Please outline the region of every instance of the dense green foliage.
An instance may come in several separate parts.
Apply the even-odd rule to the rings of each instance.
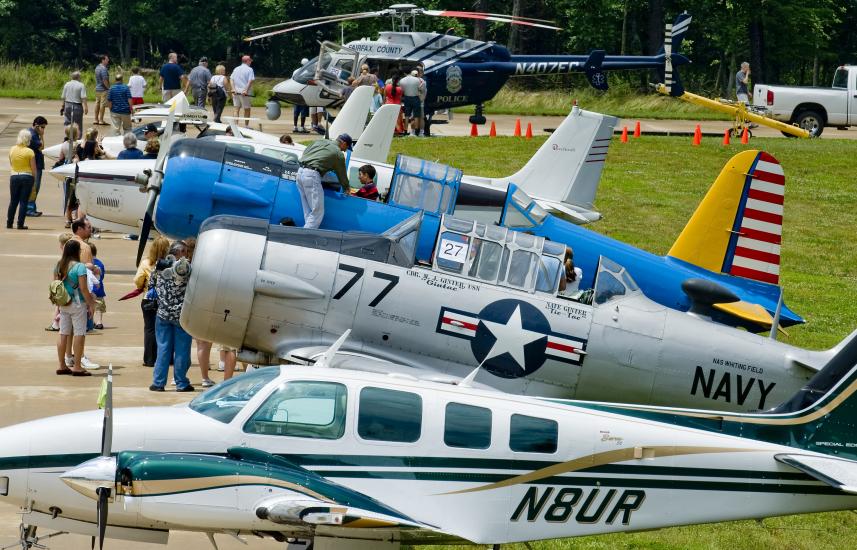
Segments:
[[[750,3],[731,0],[555,0],[547,3],[534,0],[476,0],[465,7],[431,0],[420,4],[428,9],[441,7],[511,13],[554,20],[563,30],[556,33],[442,18],[419,18],[418,30],[454,31],[458,34],[494,40],[510,46],[515,53],[583,53],[598,47],[610,53],[654,53],[662,44],[664,23],[685,9],[694,16],[684,50],[695,64],[682,72],[691,90],[725,93],[741,60],[753,63],[753,80],[758,82],[810,84],[816,77],[818,84],[827,84],[837,64],[856,61],[857,37],[851,31],[857,22],[857,0],[759,0]],[[106,52],[122,65],[159,66],[168,51],[178,51],[181,62],[190,66],[201,55],[233,65],[244,52],[254,53],[258,72],[272,76],[289,74],[304,56],[312,57],[318,39],[348,40],[373,35],[391,24],[386,18],[322,26],[250,44],[243,41],[253,27],[296,19],[377,9],[380,4],[364,0],[318,0],[308,1],[258,0],[210,0],[204,3],[157,0],[79,0],[75,2],[0,0],[0,58],[23,62],[50,63],[88,67],[97,63],[97,56]],[[626,75],[627,83],[644,84],[648,75]],[[541,79],[543,86],[557,85],[556,79]]]

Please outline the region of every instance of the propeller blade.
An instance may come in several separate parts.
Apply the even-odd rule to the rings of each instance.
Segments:
[[[101,455],[107,457],[111,456],[112,444],[113,420],[113,412],[112,391],[113,379],[112,362],[108,367],[106,382],[106,394],[105,398],[102,437],[102,442]]]
[[[369,13],[376,14],[380,12],[359,12],[349,14],[333,15],[290,21],[269,25],[252,28],[250,30],[254,32],[257,31],[265,30],[287,26],[313,22],[324,21],[346,17],[360,16]]]
[[[99,550],[103,550],[103,546],[105,537],[108,515],[108,502],[110,494],[110,489],[104,488],[98,488],[97,491],[98,495],[97,508],[97,524],[99,544]]]
[[[327,20],[313,23],[309,23],[270,32],[245,38],[244,40],[248,42],[269,37],[280,34],[330,23],[342,22],[346,21],[377,17],[385,14],[387,12],[367,12],[357,16],[353,16],[331,18]]]
[[[551,25],[529,21],[511,16],[499,16],[473,12],[461,12],[441,10],[427,10],[423,12],[426,15],[437,17],[451,17],[467,19],[471,19],[486,20],[517,25],[554,30],[562,30],[561,28]]]
[[[555,21],[550,20],[505,14],[484,12],[463,11],[445,10],[427,10],[429,11],[443,13],[447,16],[455,17],[459,15],[480,16],[489,16],[526,21],[555,24]],[[433,12],[432,15],[436,15]]]
[[[150,189],[148,195],[148,201],[139,238],[138,249],[136,261],[136,265],[139,266],[145,247],[147,243],[150,231],[153,224],[153,219],[152,215],[155,205],[155,200],[158,194],[155,189]]]

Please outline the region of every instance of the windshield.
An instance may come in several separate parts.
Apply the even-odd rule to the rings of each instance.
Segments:
[[[318,61],[318,57],[316,57],[295,71],[292,77],[294,80],[302,84],[307,84],[309,80],[314,78]],[[322,57],[322,67],[326,67],[330,61],[330,53],[325,53]]]
[[[265,367],[234,377],[215,386],[203,393],[192,401],[189,406],[193,410],[224,423],[229,423],[248,402],[266,385],[280,375],[280,367]]]
[[[601,257],[598,271],[595,283],[595,295],[594,302],[597,304],[603,304],[618,296],[619,297],[627,295],[638,291],[639,288],[633,279],[624,267],[607,258]]]

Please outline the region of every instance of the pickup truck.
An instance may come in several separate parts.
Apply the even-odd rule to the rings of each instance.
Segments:
[[[825,127],[842,127],[857,125],[857,65],[844,65],[836,69],[831,88],[814,87],[775,86],[759,84],[754,87],[753,96],[753,105],[759,107],[764,107],[770,117],[783,122],[794,123],[808,131],[816,137],[820,135]]]

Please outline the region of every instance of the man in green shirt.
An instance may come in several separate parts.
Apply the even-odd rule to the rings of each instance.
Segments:
[[[296,181],[300,194],[305,223],[303,227],[316,229],[320,226],[324,216],[324,195],[321,183],[323,175],[330,171],[334,171],[343,189],[347,189],[349,185],[346,165],[343,152],[352,149],[353,139],[347,134],[342,134],[334,141],[326,139],[319,139],[307,147],[301,157]]]

